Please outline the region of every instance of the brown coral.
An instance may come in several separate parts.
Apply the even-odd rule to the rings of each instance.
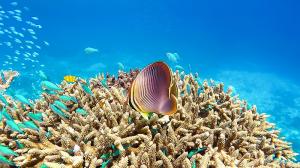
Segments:
[[[3,80],[1,76],[0,79],[0,91],[3,90],[5,90],[10,87],[11,84],[14,79],[15,78],[20,75],[19,74],[17,71],[13,71],[9,70],[9,71],[0,72],[0,73],[4,73],[3,74],[4,79]]]
[[[274,125],[266,121],[266,115],[258,113],[255,106],[248,108],[246,102],[230,94],[230,90],[225,93],[223,84],[216,84],[212,81],[200,83],[192,74],[181,77],[178,72],[173,74],[179,87],[178,112],[169,117],[153,114],[149,120],[144,120],[138,112],[131,109],[126,102],[127,96],[127,88],[136,75],[138,71],[132,71],[128,73],[120,72],[118,78],[107,76],[107,86],[103,86],[104,74],[90,80],[90,87],[94,95],[87,94],[78,83],[73,84],[61,83],[62,92],[57,93],[61,95],[75,96],[78,102],[69,101],[65,103],[69,110],[64,111],[70,118],[62,118],[53,112],[49,106],[58,99],[58,95],[43,94],[43,98],[36,100],[34,108],[27,106],[23,109],[20,105],[16,110],[8,107],[8,113],[12,114],[16,122],[30,120],[27,116],[28,112],[43,112],[43,122],[35,122],[39,127],[39,132],[24,128],[25,133],[21,134],[11,131],[4,122],[1,128],[0,137],[1,144],[11,146],[20,156],[10,158],[20,167],[38,167],[43,164],[49,167],[97,167],[106,163],[110,167],[154,167],[215,167],[300,167],[300,165],[292,161],[295,155],[292,150],[290,144],[279,137]],[[25,147],[19,150],[13,142],[17,138]],[[82,108],[89,113],[83,116],[75,112],[77,108]],[[17,102],[8,97],[11,108]]]

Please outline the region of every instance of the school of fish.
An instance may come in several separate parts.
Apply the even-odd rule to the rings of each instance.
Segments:
[[[2,63],[1,66],[3,69],[12,70],[19,70],[17,71],[26,70],[30,70],[32,74],[37,73],[39,69],[46,66],[40,62],[39,58],[41,54],[41,49],[46,46],[49,46],[49,42],[40,40],[38,36],[43,26],[38,23],[40,18],[30,15],[30,8],[21,5],[21,2],[11,2],[11,3],[0,5],[0,54],[2,55],[0,59]]]

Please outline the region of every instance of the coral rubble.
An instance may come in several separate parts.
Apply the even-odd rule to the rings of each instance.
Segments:
[[[191,168],[222,167],[300,167],[293,159],[296,154],[292,150],[290,144],[280,137],[275,125],[266,121],[267,115],[258,113],[255,106],[250,107],[247,102],[231,95],[231,90],[224,91],[223,84],[216,84],[212,81],[197,82],[198,77],[191,74],[182,76],[177,72],[173,74],[179,87],[178,112],[171,116],[164,116],[153,113],[149,120],[145,120],[140,113],[130,108],[127,99],[127,88],[139,71],[132,71],[128,73],[120,72],[118,77],[100,75],[88,81],[80,81],[70,84],[63,81],[60,86],[61,90],[45,90],[40,99],[30,102],[31,106],[14,99],[10,96],[4,95],[7,104],[0,99],[1,118],[0,127],[0,144],[8,147],[14,151],[16,155],[5,156],[10,162],[1,164],[4,160],[0,160],[1,167],[9,167],[8,164],[14,164],[21,167],[91,167],[137,168],[142,167]],[[93,93],[89,94],[83,86],[87,86]]]

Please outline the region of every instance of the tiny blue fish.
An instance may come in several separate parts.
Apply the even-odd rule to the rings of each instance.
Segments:
[[[1,155],[0,156],[0,163],[6,164],[12,166],[16,165],[11,161],[5,157]]]
[[[11,130],[14,131],[18,132],[23,134],[24,133],[15,122],[14,120],[7,120],[6,123],[8,126],[8,128],[9,126]]]
[[[248,102],[247,107],[248,110],[252,109],[252,107]]]
[[[6,146],[0,145],[0,153],[1,155],[10,156],[18,156],[18,154]]]
[[[49,130],[48,132],[45,133],[47,134],[45,134],[47,138],[49,138],[53,135],[52,134]]]
[[[19,140],[15,140],[16,144],[18,149],[23,149],[25,147],[24,144],[20,143]]]
[[[108,88],[107,84],[107,80],[105,79],[104,78],[101,82],[101,83],[104,87]]]
[[[124,70],[125,68],[124,64],[120,62],[117,63],[117,64],[120,70]]]
[[[0,123],[2,121],[3,115],[2,110],[0,113]]]
[[[59,116],[64,118],[68,118],[68,115],[63,112],[54,105],[52,104],[51,103],[50,107],[54,113],[58,114]]]
[[[182,66],[178,65],[176,65],[175,68],[177,70],[184,71],[184,68]]]
[[[8,103],[5,97],[1,94],[0,95],[0,101],[1,101],[6,105],[8,105]]]
[[[78,103],[75,97],[71,96],[70,96],[63,95],[59,96],[59,99],[65,102],[68,101],[73,101],[74,103]]]
[[[7,113],[7,109],[5,108],[3,108],[1,112],[4,117],[8,120],[13,120],[13,119],[10,114]]]
[[[24,97],[25,96],[19,95],[15,95],[15,98],[22,103],[30,106],[33,107],[33,106],[29,101],[29,100]]]
[[[72,99],[70,96],[62,95],[58,97],[60,98],[59,99],[65,102],[67,101],[71,101]]]
[[[54,95],[57,94],[55,91],[49,90],[44,90],[44,92],[50,95]]]
[[[200,78],[196,78],[196,81],[200,86],[201,84],[203,81],[202,82]]]
[[[45,89],[53,91],[61,91],[62,89],[55,84],[48,81],[42,81],[41,84],[42,88]]]
[[[87,114],[87,113],[84,109],[80,108],[78,108],[78,110],[77,108],[75,112],[81,115],[86,116]]]
[[[24,125],[25,128],[29,128],[34,130],[39,131],[39,128],[38,127],[34,122],[30,121],[26,121],[21,124],[23,124],[22,128]]]
[[[45,73],[41,70],[37,72],[39,73],[37,74],[42,78],[40,79],[47,80],[47,77]]]
[[[82,84],[81,82],[82,89],[83,87],[84,92],[90,95],[93,95],[93,93],[90,88],[89,88],[87,84]]]
[[[18,123],[17,126],[22,129],[27,127],[22,123]]]
[[[27,116],[33,120],[35,120],[41,122],[43,121],[43,118],[42,113],[36,113],[30,112],[26,115],[29,115]]]
[[[67,106],[63,103],[57,100],[55,102],[54,100],[54,105],[59,108],[64,110],[68,110]]]

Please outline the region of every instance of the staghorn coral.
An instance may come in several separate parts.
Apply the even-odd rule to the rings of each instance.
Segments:
[[[3,90],[5,90],[10,87],[11,84],[14,79],[15,78],[19,76],[19,73],[17,71],[7,70],[9,71],[4,71],[2,72],[1,70],[0,75],[1,73],[0,78],[0,91]]]
[[[153,114],[149,120],[142,119],[140,113],[131,109],[127,102],[127,88],[139,71],[135,70],[128,73],[120,72],[117,79],[108,75],[106,84],[103,82],[104,78],[103,74],[91,79],[89,87],[93,94],[89,94],[82,88],[81,83],[88,83],[84,81],[80,81],[73,84],[62,82],[60,86],[61,90],[53,94],[44,92],[41,98],[32,102],[34,106],[30,106],[14,100],[8,96],[4,96],[9,104],[5,106],[0,100],[1,108],[5,108],[17,125],[26,121],[32,121],[39,129],[22,128],[24,133],[13,131],[7,123],[8,119],[4,118],[0,125],[0,144],[7,146],[14,150],[19,155],[7,157],[19,167],[100,167],[128,167],[132,168],[143,167],[164,167],[168,168],[175,167],[192,168],[219,167],[300,167],[298,163],[293,162],[295,154],[292,150],[290,144],[279,137],[279,132],[274,125],[266,121],[267,115],[258,113],[255,106],[251,107],[243,100],[231,95],[231,90],[224,91],[224,84],[216,84],[212,81],[197,82],[197,76],[174,73],[174,78],[179,86],[178,111],[172,116],[164,116]],[[50,107],[63,95],[74,97],[76,101],[68,100],[64,102],[67,108],[58,110]],[[29,112],[34,114],[42,112],[42,121],[34,120],[28,116]],[[2,163],[1,167],[8,167]]]

